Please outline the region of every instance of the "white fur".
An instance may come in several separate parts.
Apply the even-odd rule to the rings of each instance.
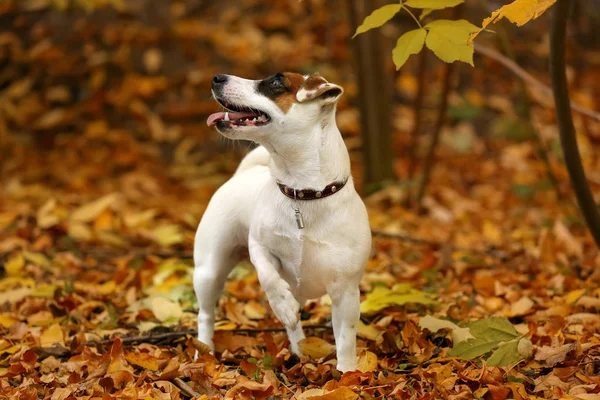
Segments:
[[[319,99],[295,104],[285,113],[272,101],[256,91],[258,82],[230,76],[221,94],[229,103],[255,108],[270,114],[271,123],[262,127],[243,127],[221,133],[232,139],[249,139],[262,145],[248,154],[241,163],[235,175],[216,192],[210,202],[197,231],[194,249],[194,287],[198,301],[198,339],[213,347],[214,309],[228,274],[239,260],[238,249],[247,247],[260,282],[273,311],[286,328],[293,352],[299,354],[298,343],[304,336],[299,318],[299,310],[307,299],[316,298],[328,293],[332,300],[332,321],[337,351],[338,369],[342,371],[356,370],[356,331],[359,320],[359,283],[371,249],[371,237],[366,208],[355,190],[350,173],[349,155],[335,122],[335,106]],[[277,186],[277,180],[293,188],[323,189],[327,184],[349,177],[345,187],[337,193],[324,199],[305,201],[295,201],[283,195]],[[300,208],[306,227],[300,231],[296,225],[294,208]]]

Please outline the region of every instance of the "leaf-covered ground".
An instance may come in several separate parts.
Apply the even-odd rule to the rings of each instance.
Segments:
[[[329,399],[432,398],[599,398],[600,386],[600,256],[577,212],[561,157],[551,100],[535,92],[521,93],[519,82],[492,60],[476,59],[477,69],[461,66],[432,182],[421,214],[403,205],[415,182],[406,181],[416,81],[412,60],[395,79],[394,132],[395,170],[402,181],[366,198],[374,233],[374,250],[361,286],[363,304],[358,344],[360,372],[336,372],[328,298],[311,301],[301,314],[309,338],[301,345],[307,356],[291,356],[284,331],[272,314],[251,266],[244,262],[235,269],[219,302],[215,357],[193,338],[195,323],[191,252],[195,228],[211,195],[233,172],[246,147],[225,142],[203,124],[207,114],[217,109],[209,95],[210,77],[217,71],[258,78],[279,70],[316,71],[347,88],[337,119],[352,155],[354,175],[361,184],[360,138],[349,42],[351,28],[339,5],[324,1],[222,1],[218,6],[199,1],[133,3],[127,11],[55,12],[42,0],[0,4],[0,16],[8,29],[0,32],[0,397],[17,399],[266,398]],[[597,54],[574,47],[571,74],[574,99],[593,110],[599,76]],[[575,115],[584,162],[594,192],[600,193],[599,122]],[[514,41],[519,61],[545,81],[546,44],[542,27],[528,31],[530,43]],[[431,64],[423,131],[430,131],[439,97],[439,64]]]

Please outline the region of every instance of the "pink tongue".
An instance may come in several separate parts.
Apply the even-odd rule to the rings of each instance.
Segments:
[[[229,118],[231,121],[236,120],[241,118],[254,117],[258,117],[259,115],[255,113],[249,112],[229,112]],[[225,116],[225,112],[219,112],[210,115],[207,120],[207,125],[212,126],[216,124],[219,120],[224,120]]]

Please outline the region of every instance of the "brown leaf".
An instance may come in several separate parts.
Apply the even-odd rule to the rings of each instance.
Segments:
[[[306,398],[313,400],[355,400],[360,396],[347,387],[343,386],[336,389],[330,392],[325,394],[308,397]]]
[[[323,358],[335,352],[335,346],[318,337],[310,337],[303,339],[298,343],[300,350],[303,354],[308,356],[314,359],[318,359]]]

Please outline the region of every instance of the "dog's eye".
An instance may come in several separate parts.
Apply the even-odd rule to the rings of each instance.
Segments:
[[[283,84],[281,80],[277,79],[270,82],[270,86],[274,88],[279,88],[283,87]]]

